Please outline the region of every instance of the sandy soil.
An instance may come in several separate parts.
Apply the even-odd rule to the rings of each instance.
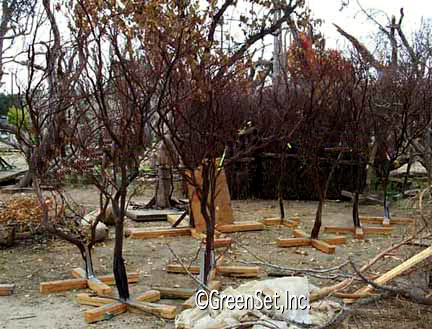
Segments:
[[[81,306],[74,302],[75,291],[42,295],[39,291],[39,282],[71,278],[70,270],[83,265],[77,248],[62,241],[42,239],[21,241],[14,247],[0,250],[0,283],[16,283],[16,291],[14,295],[0,298],[0,329],[29,328],[35,329],[80,328],[174,328],[173,321],[164,321],[152,316],[135,315],[128,313],[120,315],[110,320],[90,325],[85,323],[82,312],[91,306]],[[260,232],[236,233],[228,235],[237,242],[225,253],[225,264],[237,264],[254,261],[254,257],[241,247],[246,246],[253,253],[272,263],[299,268],[319,268],[335,266],[346,260],[347,256],[352,256],[357,264],[362,264],[395,241],[399,241],[411,229],[407,226],[397,226],[392,236],[371,235],[362,241],[352,239],[349,235],[345,246],[337,246],[335,255],[327,255],[311,248],[276,248],[275,238],[291,236],[291,228],[270,227]],[[191,237],[176,237],[172,238],[145,240],[125,239],[124,254],[127,264],[128,271],[140,271],[141,279],[139,283],[131,286],[132,293],[138,293],[155,286],[182,287],[195,287],[191,278],[180,274],[168,274],[165,270],[166,265],[174,261],[174,257],[167,248],[168,243],[187,265],[194,261],[200,244]],[[350,328],[430,328],[431,310],[423,310],[419,316],[420,308],[403,301],[396,301],[364,309],[367,315],[357,313],[350,322]],[[233,202],[236,221],[250,221],[279,216],[275,201],[249,200]],[[330,201],[325,205],[323,225],[351,225],[351,207],[350,203]],[[286,206],[287,215],[297,215],[301,217],[301,228],[307,232],[311,230],[316,206],[316,202],[287,201]],[[113,242],[111,238],[97,246],[94,257],[95,266],[97,273],[104,274],[110,273]],[[88,187],[76,187],[70,189],[70,193],[91,209],[97,202],[97,195],[94,190]],[[396,265],[402,260],[419,251],[416,247],[407,247],[402,252],[386,258],[375,270],[381,272]],[[382,215],[381,206],[361,206],[361,213],[365,215]],[[231,285],[235,286],[246,281],[227,277],[219,277],[224,287]],[[128,221],[127,225],[143,227],[156,226],[169,226],[163,222],[139,224]],[[393,213],[405,216],[416,216],[415,211],[398,208]],[[316,285],[330,285],[335,281],[311,279]],[[135,202],[142,202],[149,197],[149,193],[135,197]],[[261,278],[266,277],[271,270],[262,269]],[[0,199],[11,197],[0,194]],[[171,300],[163,303],[180,303]]]

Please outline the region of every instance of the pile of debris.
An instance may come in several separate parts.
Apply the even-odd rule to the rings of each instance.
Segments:
[[[36,232],[40,226],[43,217],[43,213],[37,198],[33,196],[20,196],[5,202],[0,203],[0,245],[11,246],[14,242],[16,234],[21,234],[29,232],[32,233]]]

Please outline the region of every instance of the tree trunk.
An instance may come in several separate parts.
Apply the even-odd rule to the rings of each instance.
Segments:
[[[367,165],[366,178],[366,182],[364,190],[365,194],[371,191],[372,179],[375,175],[374,164],[376,155],[378,148],[378,144],[375,140],[371,146],[371,150],[369,156],[369,160]]]
[[[127,275],[124,260],[122,255],[123,245],[123,237],[124,233],[123,226],[123,221],[118,218],[117,217],[115,225],[115,241],[113,263],[113,270],[117,288],[118,289],[119,297],[122,301],[128,300],[130,296],[129,291]]]
[[[353,201],[353,219],[354,227],[356,227],[360,228],[361,226],[359,216],[359,192],[357,191],[355,191]]]
[[[32,175],[30,171],[30,170],[25,173],[25,174],[19,181],[16,185],[16,187],[21,188],[27,187],[31,187],[32,181],[33,180]]]
[[[91,253],[92,247],[88,245],[85,245],[84,248],[84,253],[83,257],[85,261],[85,265],[86,277],[88,278],[93,277],[95,276],[92,259]]]
[[[386,174],[386,178],[385,176],[383,183],[384,201],[384,220],[390,220],[391,218],[390,209],[388,201],[388,197],[387,188],[389,179],[388,178],[389,174],[387,170]]]
[[[163,208],[168,208],[172,207],[171,200],[172,189],[172,185],[171,168],[165,165],[159,165],[157,175],[158,173],[158,178],[155,197],[155,207],[165,209]]]
[[[314,224],[311,234],[311,238],[314,239],[318,239],[321,226],[322,222],[322,211],[324,203],[324,197],[321,193],[320,195],[320,198],[317,210]]]

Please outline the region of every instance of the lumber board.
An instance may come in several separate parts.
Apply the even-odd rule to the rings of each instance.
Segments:
[[[344,237],[338,236],[334,236],[332,237],[320,238],[319,240],[331,245],[340,245],[346,243],[346,238]],[[310,238],[308,234],[305,232],[299,229],[295,229],[294,231],[293,229],[293,236],[299,238]]]
[[[183,266],[179,264],[169,264],[166,269],[167,272],[172,273],[188,273],[186,272],[188,271],[193,274],[199,274],[200,269],[199,266],[193,265],[189,267],[187,267],[187,270],[183,268]]]
[[[214,242],[214,246],[212,247],[217,248],[226,247],[232,244],[233,240],[230,238],[222,238],[218,239],[215,239]]]
[[[8,296],[13,294],[15,287],[15,285],[13,284],[0,284],[0,296]]]
[[[171,237],[184,236],[191,235],[191,228],[158,228],[145,230],[141,229],[133,229],[128,229],[129,237],[135,239],[147,239],[165,237]]]
[[[114,275],[110,274],[112,275],[103,275],[98,277],[100,281],[101,281],[106,284],[111,285],[115,285],[115,280]],[[140,277],[139,276],[139,272],[129,272],[128,274],[127,272],[128,283],[135,283],[139,282]]]
[[[97,307],[101,306],[115,303],[116,301],[110,298],[106,298],[94,296],[90,295],[92,294],[84,293],[78,293],[75,298],[76,302],[82,305],[99,306]]]
[[[126,212],[126,216],[134,220],[135,221],[147,222],[158,221],[166,221],[168,220],[168,216],[177,215],[181,215],[180,211],[169,209],[154,209],[134,210],[128,209]]]
[[[191,228],[190,230],[191,232],[191,236],[196,239],[200,240],[204,240],[206,238],[206,234],[202,233],[203,232],[198,232],[195,228]]]
[[[243,232],[248,231],[256,231],[263,230],[264,228],[264,224],[256,222],[244,222],[236,224],[221,225],[217,225],[216,228],[219,231],[223,233]]]
[[[115,280],[114,275],[110,274],[112,275],[103,275],[98,277],[98,279],[102,282],[107,285],[115,285]],[[71,272],[72,276],[78,279],[85,279],[86,277],[86,273],[84,269],[80,268],[74,268]],[[128,274],[127,272],[128,283],[137,283],[139,280],[139,273],[137,272],[129,272]]]
[[[111,318],[116,315],[126,312],[128,308],[128,304],[116,303],[111,303],[113,304],[109,304],[101,306],[91,310],[85,311],[84,314],[85,321],[88,323],[92,323],[103,320],[107,320]]]
[[[191,288],[180,288],[160,287],[154,287],[151,289],[157,290],[160,294],[161,298],[176,299],[187,299],[194,295],[194,294],[196,290]]]
[[[399,265],[385,273],[375,280],[374,282],[380,285],[386,284],[387,282],[400,275],[404,272],[432,255],[432,245]],[[373,290],[373,286],[369,285],[353,293],[357,295],[357,294],[365,296],[371,291]]]
[[[134,301],[129,301],[128,304],[128,308],[130,312],[135,313],[148,313],[159,316],[165,319],[174,319],[176,315],[177,311],[176,306],[170,305],[157,304],[144,302]]]
[[[346,243],[346,237],[342,236],[336,236],[332,237],[328,237],[320,239],[321,240],[329,244],[334,245],[341,245]]]
[[[363,227],[363,230],[365,234],[380,234],[387,235],[392,234],[393,230],[393,228],[391,227]]]
[[[260,269],[258,266],[218,266],[216,269],[218,273],[219,273],[226,276],[241,277],[257,277]]]
[[[325,232],[342,233],[353,233],[354,231],[354,227],[350,227],[334,226],[325,226],[324,229]]]
[[[155,302],[160,300],[161,299],[161,295],[160,292],[154,289],[152,289],[140,294],[135,296],[133,299],[140,302]]]
[[[277,239],[277,246],[280,247],[294,247],[307,246],[311,246],[311,239],[307,238],[290,238],[288,239]]]
[[[76,268],[72,269],[71,273],[74,278],[81,279],[87,279],[85,270],[81,268]]]
[[[390,225],[397,225],[414,224],[415,220],[411,218],[397,217],[390,219]],[[384,217],[362,216],[360,216],[360,221],[365,223],[376,224],[383,224],[384,222]]]
[[[88,287],[95,292],[100,295],[111,295],[112,293],[112,288],[95,277],[92,277],[87,280]]]
[[[272,218],[266,218],[261,221],[264,225],[269,226],[275,225],[280,226],[278,225],[289,227],[296,227],[301,223],[298,221],[294,221],[290,219]]]
[[[59,292],[64,291],[75,289],[82,289],[87,288],[88,284],[86,279],[69,279],[67,280],[62,280],[52,281],[40,283],[40,292],[43,293]]]
[[[327,243],[324,241],[316,239],[312,239],[311,242],[312,247],[313,247],[325,253],[330,254],[334,254],[335,252],[335,246]]]

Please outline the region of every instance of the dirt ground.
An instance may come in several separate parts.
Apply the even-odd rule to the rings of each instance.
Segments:
[[[70,270],[83,265],[77,248],[59,240],[48,240],[43,238],[36,240],[26,240],[18,242],[14,247],[0,250],[0,283],[14,283],[17,289],[12,296],[0,297],[0,329],[14,329],[29,328],[35,329],[120,328],[174,328],[174,322],[161,320],[153,316],[137,315],[126,313],[109,320],[90,325],[85,323],[82,312],[93,307],[89,306],[81,306],[74,302],[75,291],[42,295],[39,291],[39,283],[47,281],[71,278]],[[253,253],[271,263],[298,268],[326,268],[340,264],[350,255],[357,265],[363,264],[382,250],[410,233],[411,226],[401,225],[396,227],[392,236],[369,235],[365,240],[354,240],[348,234],[347,245],[337,246],[335,255],[327,255],[309,247],[293,248],[276,248],[275,239],[281,237],[290,237],[292,229],[284,227],[268,227],[264,231],[228,234],[235,240],[234,246],[225,252],[224,264],[242,264],[255,261],[254,257],[242,247],[245,246]],[[194,287],[194,281],[186,275],[166,273],[165,267],[175,259],[168,249],[168,243],[187,265],[195,260],[200,243],[191,237],[175,237],[171,238],[144,240],[125,239],[124,252],[128,271],[140,271],[140,282],[130,287],[133,295],[157,286],[172,287]],[[432,317],[430,308],[423,308],[403,300],[393,300],[369,306],[354,314],[348,323],[350,328],[431,328]],[[254,200],[233,201],[233,205],[236,221],[253,221],[269,217],[278,217],[278,209],[276,201]],[[322,225],[351,225],[351,203],[330,201],[325,206]],[[301,217],[301,229],[311,232],[317,202],[286,201],[285,205],[288,216],[296,215]],[[97,245],[94,256],[95,267],[98,274],[107,274],[111,272],[111,264],[113,244],[111,227],[111,239]],[[381,273],[386,269],[393,267],[404,259],[421,250],[417,247],[406,247],[401,251],[387,257],[374,270]],[[90,208],[97,205],[97,193],[90,187],[77,187],[69,189],[72,196]],[[361,206],[361,215],[381,215],[382,211],[380,206]],[[217,277],[222,281],[223,287],[236,286],[248,280],[225,277]],[[414,209],[393,208],[394,215],[409,216],[417,216]],[[127,225],[140,227],[159,226],[169,226],[163,222],[139,224],[128,221]],[[336,281],[311,279],[312,283],[322,286],[334,284]],[[134,198],[135,202],[144,202],[149,196],[148,192]],[[262,268],[261,278],[265,278],[272,270],[268,268]],[[0,200],[10,198],[9,195],[0,194]],[[164,300],[163,303],[180,303],[180,301]],[[351,273],[352,269],[348,266],[344,270]]]

